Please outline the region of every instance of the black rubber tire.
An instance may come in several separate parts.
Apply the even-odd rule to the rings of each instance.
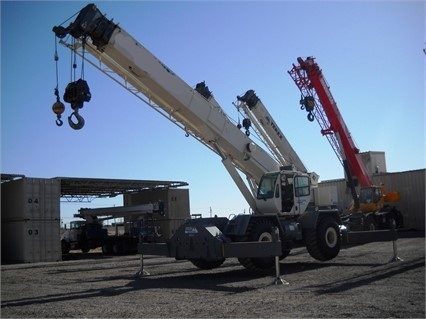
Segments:
[[[86,241],[82,241],[80,245],[81,251],[84,253],[88,253],[90,250],[90,246],[88,242]]]
[[[223,263],[226,260],[224,259],[214,260],[196,259],[190,259],[190,262],[196,266],[197,268],[205,270],[208,270],[220,267]]]
[[[310,229],[306,230],[305,235],[305,239],[306,247],[310,255],[317,260],[321,261],[325,261],[330,260],[336,257],[340,251],[341,243],[340,229],[336,221],[330,216],[324,216],[319,219],[316,229]]]
[[[109,243],[103,243],[102,246],[102,252],[104,255],[108,255],[112,254],[112,245]]]
[[[253,225],[249,231],[247,241],[272,241],[272,229],[273,225],[270,221],[266,219],[262,219],[257,223]],[[254,270],[256,271],[270,269],[274,266],[275,261],[275,257],[269,257],[267,258],[238,258],[239,262],[246,268],[250,270]]]
[[[386,212],[387,214],[386,220],[387,218],[386,225],[383,226],[387,229],[392,229],[392,223],[395,228],[395,229],[402,228],[403,226],[403,217],[400,211],[395,208],[396,207],[391,207],[387,205],[382,208],[380,212]]]
[[[364,217],[364,231],[373,231],[377,229],[377,226],[374,217],[371,215],[366,215],[368,216]]]
[[[61,242],[61,246],[62,254],[68,254],[70,251],[70,245],[67,241],[63,240]]]
[[[121,241],[114,243],[112,246],[112,251],[114,255],[120,255],[124,254],[125,250],[124,247],[124,243],[123,243]]]
[[[391,216],[388,221],[388,228],[391,229],[392,227],[392,223],[394,223],[394,225],[395,229],[402,228],[403,226],[403,217],[400,211],[399,211],[394,207],[393,207],[390,212]]]

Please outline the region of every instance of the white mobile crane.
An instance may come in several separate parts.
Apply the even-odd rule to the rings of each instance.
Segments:
[[[312,190],[317,185],[318,175],[309,173],[261,101],[252,89],[237,98],[236,107],[243,110],[247,116],[241,125],[235,125],[221,108],[204,82],[200,82],[193,88],[183,81],[168,67],[131,36],[121,27],[105,17],[94,4],[89,4],[81,10],[75,20],[67,27],[55,26],[53,30],[60,42],[128,90],[220,156],[223,164],[252,209],[252,214],[240,214],[231,219],[222,217],[189,219],[166,244],[142,245],[143,253],[162,254],[179,259],[188,259],[199,268],[208,269],[220,266],[227,257],[238,257],[241,264],[250,269],[265,269],[274,266],[274,256],[286,257],[292,248],[298,245],[305,245],[311,256],[320,261],[331,260],[339,254],[341,244],[340,219],[338,210],[321,210],[309,206]],[[81,129],[85,121],[77,111],[91,98],[89,87],[83,78],[68,84],[63,99],[71,104],[73,112],[68,118],[70,126],[75,129]],[[65,108],[59,97],[59,92],[57,87],[55,93],[57,99],[53,106],[53,110],[57,116],[57,125],[62,125],[61,116]],[[249,129],[253,125],[270,152],[266,151],[251,139]],[[273,241],[276,228],[279,232],[279,241]],[[247,178],[247,184],[241,177],[240,172]]]

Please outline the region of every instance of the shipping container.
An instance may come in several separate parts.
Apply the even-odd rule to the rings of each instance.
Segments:
[[[324,206],[337,207],[338,205],[338,201],[337,186],[335,185],[324,185],[323,187],[319,187],[314,189],[314,197],[316,205],[320,206]]]
[[[425,230],[425,187],[426,169],[422,169],[418,170],[414,170],[402,172],[383,174],[373,176],[373,182],[377,184],[384,183],[386,191],[398,191],[400,194],[400,201],[392,204],[400,210],[404,219],[404,227],[412,229]]]
[[[22,220],[20,221],[2,221],[1,232],[2,230],[1,239],[1,252],[2,262],[22,262],[27,263],[40,262],[57,261],[61,260],[60,233],[60,224],[59,220]]]
[[[2,262],[35,262],[54,261],[61,260],[60,241],[60,198],[61,192],[59,180],[53,179],[29,178],[23,178],[2,183],[1,186],[1,215],[2,223],[1,232]]]
[[[162,240],[166,240],[170,238],[181,224],[190,217],[189,190],[187,189],[177,189],[171,188],[169,189],[159,189],[149,190],[131,194],[125,194],[123,199],[125,206],[130,206],[151,203],[159,201],[162,201],[164,205],[164,216],[155,213],[152,217],[154,218],[153,225],[160,227],[160,231],[163,236]]]
[[[16,221],[32,219],[41,220],[49,220],[60,219],[60,199],[61,191],[60,180],[54,179],[28,178],[23,178],[1,184],[1,207],[2,221]]]

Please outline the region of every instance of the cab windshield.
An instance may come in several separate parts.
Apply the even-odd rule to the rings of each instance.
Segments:
[[[78,229],[82,227],[84,225],[85,225],[86,222],[84,221],[71,221],[70,224],[70,229]]]
[[[375,203],[381,200],[382,194],[381,189],[377,187],[364,187],[360,189],[360,192],[359,199],[361,203]]]
[[[280,173],[275,173],[271,174],[265,174],[262,178],[260,182],[259,189],[258,187],[257,199],[262,199],[273,198],[274,196],[274,191],[277,178],[279,174]]]

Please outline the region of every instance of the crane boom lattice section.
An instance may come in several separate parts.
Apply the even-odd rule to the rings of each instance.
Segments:
[[[293,63],[293,68],[288,72],[291,77],[294,81],[296,85],[299,89],[301,93],[301,98],[300,103],[302,104],[301,108],[305,108],[305,101],[309,104],[312,109],[309,110],[308,119],[312,120],[312,116],[314,117],[320,126],[322,135],[326,137],[333,150],[341,164],[343,165],[343,153],[339,145],[335,132],[331,129],[331,125],[329,121],[319,98],[311,83],[306,71],[301,66],[297,66]]]
[[[300,66],[293,65],[293,69],[288,72],[293,79],[300,90],[302,95],[301,101],[302,109],[305,108],[308,113],[308,119],[311,121],[316,118],[321,127],[321,133],[328,138],[333,149],[345,168],[345,162],[349,167],[351,175],[355,176],[358,180],[361,186],[369,186],[373,184],[371,179],[366,170],[359,154],[359,150],[356,145],[331,93],[329,87],[324,77],[320,68],[313,57],[309,57],[304,60],[300,56],[297,60]]]

